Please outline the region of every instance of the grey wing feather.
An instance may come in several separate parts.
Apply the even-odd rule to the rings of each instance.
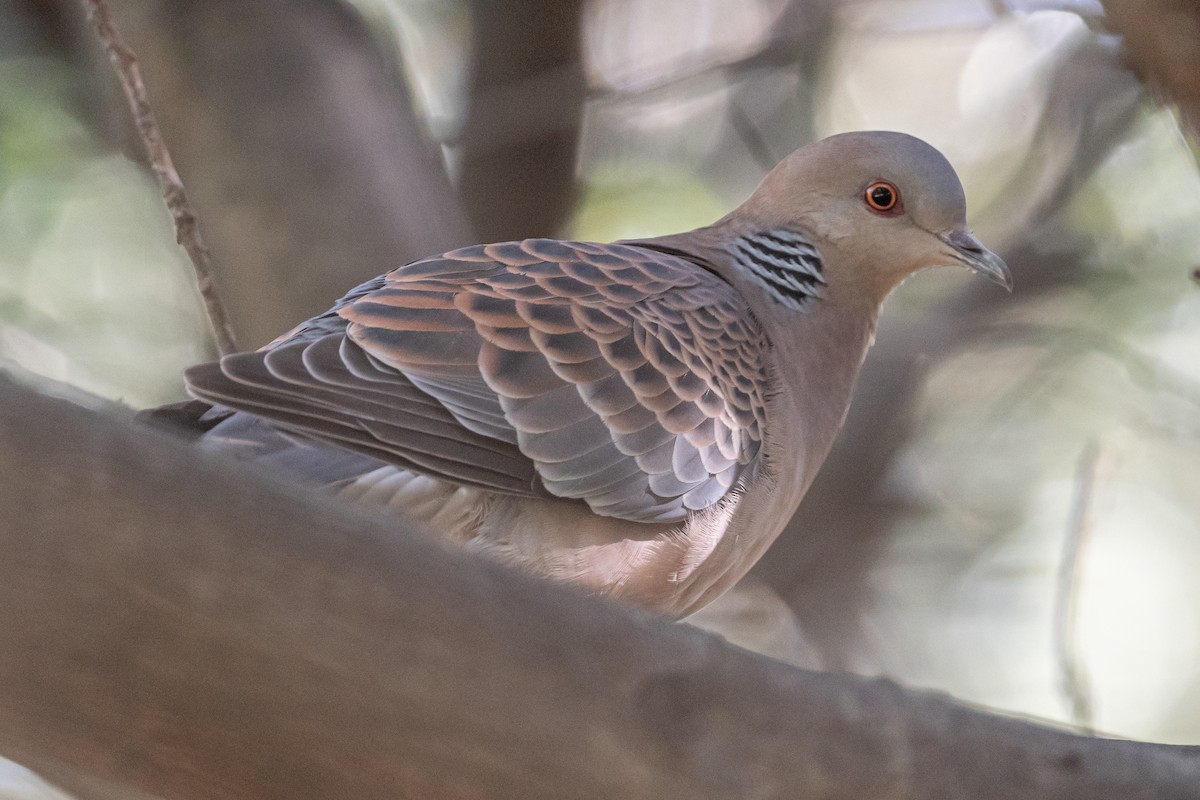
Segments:
[[[673,521],[718,501],[758,454],[763,414],[761,355],[768,344],[735,292],[721,280],[678,256],[635,246],[528,240],[463,249],[402,267],[351,292],[332,309],[256,353],[235,355],[188,372],[189,389],[198,397],[263,416],[293,432],[331,441],[362,454],[458,483],[513,494],[532,495],[541,487],[554,496],[584,500],[597,514],[638,521]]]
[[[464,429],[439,403],[412,385],[390,382],[386,392],[380,392],[365,381],[359,386],[322,383],[301,368],[303,352],[336,333],[315,341],[284,344],[271,350],[225,357],[221,362],[193,368],[185,372],[189,390],[201,399],[267,418],[289,430],[335,443],[347,449],[409,469],[489,490],[530,494],[536,478],[529,462],[514,446]],[[341,353],[328,347],[325,352]]]

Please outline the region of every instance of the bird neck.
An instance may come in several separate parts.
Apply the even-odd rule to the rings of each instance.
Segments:
[[[879,304],[863,301],[820,306],[807,313],[784,314],[769,307],[757,313],[777,318],[762,320],[772,342],[771,365],[778,390],[770,400],[767,408],[768,422],[773,432],[772,462],[780,467],[780,474],[796,476],[788,479],[797,505],[823,462],[845,420],[860,370],[873,339]]]
[[[731,239],[746,232],[728,218],[708,227],[681,234],[627,242],[685,258],[730,283],[745,299],[772,345],[769,357],[777,390],[768,403],[775,452],[771,459],[785,474],[802,476],[795,486],[801,495],[817,472],[846,416],[856,380],[873,337],[880,304],[888,288],[855,284],[853,271],[837,269],[839,263],[831,263],[823,276],[827,282],[820,297],[800,308],[780,301],[747,271],[735,265],[726,246]]]

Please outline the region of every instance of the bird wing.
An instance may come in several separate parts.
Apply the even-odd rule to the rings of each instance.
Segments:
[[[237,354],[187,372],[188,387],[197,397],[262,416],[288,429],[334,442],[394,464],[465,485],[519,495],[535,495],[539,484],[553,496],[585,500],[596,514],[637,521],[675,521],[720,499],[759,452],[764,410],[763,352],[769,345],[740,296],[723,280],[679,256],[630,245],[528,240],[466,248],[404,266],[351,292],[332,309],[255,353]]]

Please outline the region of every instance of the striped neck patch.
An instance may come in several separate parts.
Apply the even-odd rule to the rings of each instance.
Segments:
[[[776,301],[793,310],[804,311],[824,294],[825,282],[822,260],[817,249],[798,233],[783,228],[744,235],[732,241],[727,247],[737,265],[756,279]]]

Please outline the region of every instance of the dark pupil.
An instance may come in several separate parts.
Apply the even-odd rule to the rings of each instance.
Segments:
[[[892,203],[892,193],[890,189],[881,186],[873,189],[871,193],[872,200],[877,206],[886,207]]]

